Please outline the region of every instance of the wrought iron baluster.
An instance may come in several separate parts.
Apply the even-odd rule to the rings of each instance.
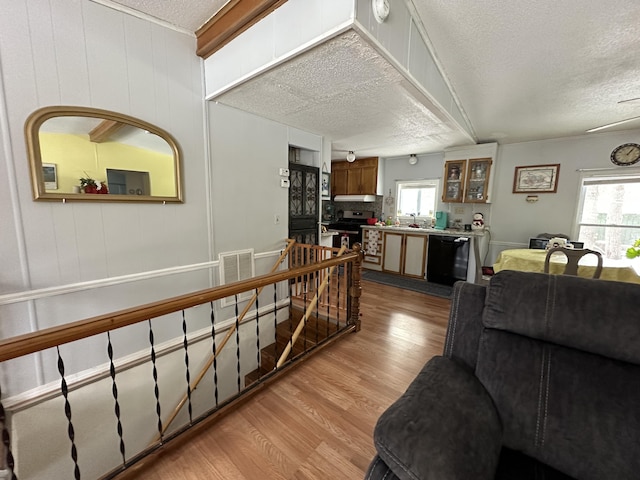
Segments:
[[[183,341],[183,346],[185,353],[186,380],[187,388],[188,410],[189,419],[190,425],[192,422],[192,411],[191,392],[190,378],[189,361],[188,348],[187,329],[185,312],[186,311],[182,310],[182,319]]]
[[[4,447],[5,457],[4,461],[5,465],[9,470],[11,474],[10,480],[18,480],[14,472],[15,465],[15,461],[10,447],[10,435],[6,423],[6,415],[4,407],[0,400],[0,422],[2,430],[2,442]],[[0,398],[2,397],[2,393],[0,389]]]
[[[332,282],[330,269],[325,269],[325,274],[327,278],[326,297],[327,300],[325,330],[326,334],[326,338],[328,338],[330,333],[330,314],[331,304]]]
[[[161,413],[161,408],[159,390],[155,348],[154,345],[154,336],[153,332],[151,319],[148,320],[149,328],[149,339],[151,347],[151,352],[150,352],[152,364],[152,371],[154,382],[154,393],[156,401],[156,412],[158,421],[157,424],[160,442],[161,444],[163,441],[163,427]]]
[[[240,373],[241,369],[240,364],[240,347],[239,324],[239,317],[238,300],[238,296],[236,293],[235,298],[235,322],[236,344],[237,370],[237,389],[239,393],[241,390],[241,378]]]
[[[75,433],[72,421],[72,416],[71,407],[68,398],[68,387],[64,375],[65,370],[63,361],[60,353],[59,346],[56,347],[57,353],[57,365],[61,378],[61,389],[65,402],[65,415],[68,421],[68,437],[71,442],[71,455],[74,465],[74,476],[75,480],[81,480],[81,475],[78,463],[78,458],[77,449],[75,443]]]
[[[107,333],[108,343],[107,350],[110,363],[110,374],[112,381],[112,392],[115,403],[114,411],[117,419],[117,431],[119,438],[119,445],[123,466],[126,464],[125,447],[123,436],[123,430],[120,413],[120,407],[118,399],[118,392],[116,380],[116,373],[113,358],[113,349],[109,330]]]
[[[262,372],[260,371],[261,363],[260,340],[260,331],[259,322],[260,318],[259,311],[259,291],[260,290],[256,289],[255,294],[256,298],[255,302],[256,318],[256,338],[257,360],[257,366],[260,377]]]
[[[273,302],[274,310],[273,308],[274,326],[274,351],[275,349],[274,359],[279,358],[277,338],[277,324],[278,326],[277,317],[278,313],[277,302],[278,301],[277,294],[277,285],[275,282],[273,285]],[[289,288],[290,294],[291,292],[291,282],[287,281]],[[289,296],[289,302],[291,302],[291,295]]]
[[[319,304],[321,299],[318,296],[315,306],[315,340],[316,346],[319,342]],[[315,282],[315,294],[318,295],[320,283],[319,280],[320,274],[319,276],[319,271],[314,274]]]
[[[341,277],[339,269],[335,269],[336,281],[336,286],[337,290],[336,301],[336,330],[339,330],[340,315],[341,307],[341,300],[342,284]],[[342,265],[339,266],[342,267]]]
[[[214,393],[215,403],[218,407],[219,399],[218,381],[217,362],[217,352],[216,337],[215,324],[214,303],[210,301],[210,312],[211,326],[212,344],[213,366],[213,375]]]

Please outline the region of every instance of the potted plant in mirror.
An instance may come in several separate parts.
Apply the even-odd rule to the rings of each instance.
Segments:
[[[106,184],[102,182],[93,179],[87,175],[87,177],[80,178],[80,185],[83,192],[87,194],[108,194],[108,189]]]

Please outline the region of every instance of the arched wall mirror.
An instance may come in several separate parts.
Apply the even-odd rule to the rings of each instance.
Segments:
[[[147,122],[119,113],[93,108],[62,106],[40,108],[29,116],[25,124],[25,132],[34,200],[60,201],[182,202],[181,173],[181,161],[178,145],[169,133]]]

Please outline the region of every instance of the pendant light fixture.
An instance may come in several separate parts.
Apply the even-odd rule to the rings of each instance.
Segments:
[[[349,151],[346,157],[346,160],[351,163],[355,161],[356,157],[353,151]]]

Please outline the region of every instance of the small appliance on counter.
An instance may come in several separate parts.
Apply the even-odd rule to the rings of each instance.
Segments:
[[[435,216],[435,222],[434,229],[441,230],[443,230],[447,228],[448,224],[448,213],[446,212],[440,211],[436,211]]]

